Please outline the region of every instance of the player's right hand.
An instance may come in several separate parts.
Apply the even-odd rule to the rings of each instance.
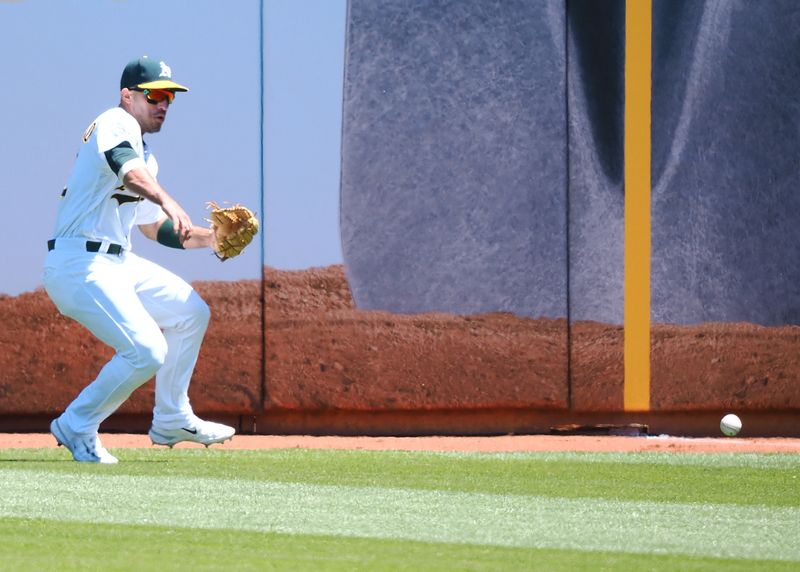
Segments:
[[[181,242],[185,241],[190,236],[193,226],[193,224],[189,216],[176,201],[170,198],[163,201],[161,206],[167,216],[172,220],[174,229],[180,238]]]

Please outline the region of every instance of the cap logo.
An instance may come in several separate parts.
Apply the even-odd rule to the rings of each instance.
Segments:
[[[165,77],[169,79],[171,79],[171,68],[166,64],[162,61],[160,63],[161,69],[161,73],[160,71],[159,77]]]

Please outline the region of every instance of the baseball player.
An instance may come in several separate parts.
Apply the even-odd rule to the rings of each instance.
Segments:
[[[184,440],[210,445],[230,439],[235,433],[232,427],[203,420],[194,415],[187,391],[210,316],[209,308],[191,286],[178,276],[132,252],[132,229],[136,225],[145,236],[171,248],[214,247],[214,232],[209,228],[194,226],[186,212],[157,182],[158,165],[142,135],[160,131],[177,92],[185,92],[189,89],[173,81],[171,69],[163,60],[145,57],[129,62],[121,76],[119,106],[103,112],[86,129],[74,167],[61,196],[53,238],[49,242],[43,277],[44,287],[60,312],[86,326],[93,334],[117,352],[50,427],[58,443],[68,448],[77,462],[116,463],[117,459],[103,447],[98,436],[99,427],[137,388],[155,375],[155,404],[149,436],[154,444],[171,446]]]

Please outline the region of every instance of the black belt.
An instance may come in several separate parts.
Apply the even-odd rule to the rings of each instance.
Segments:
[[[99,252],[102,245],[102,243],[97,241],[86,241],[86,252]],[[120,255],[124,249],[120,244],[113,244],[109,244],[108,248],[105,252],[114,255]],[[48,251],[54,250],[56,243],[56,239],[51,239],[47,241]]]

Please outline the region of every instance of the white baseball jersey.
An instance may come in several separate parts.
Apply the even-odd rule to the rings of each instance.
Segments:
[[[158,164],[143,141],[140,126],[134,117],[120,107],[115,107],[103,113],[88,127],[83,136],[83,141],[62,197],[57,216],[54,238],[67,237],[115,243],[127,250],[131,247],[130,235],[134,225],[152,223],[158,221],[163,212],[159,206],[125,188],[123,182],[124,175],[135,168],[146,167],[155,178],[158,171]]]

